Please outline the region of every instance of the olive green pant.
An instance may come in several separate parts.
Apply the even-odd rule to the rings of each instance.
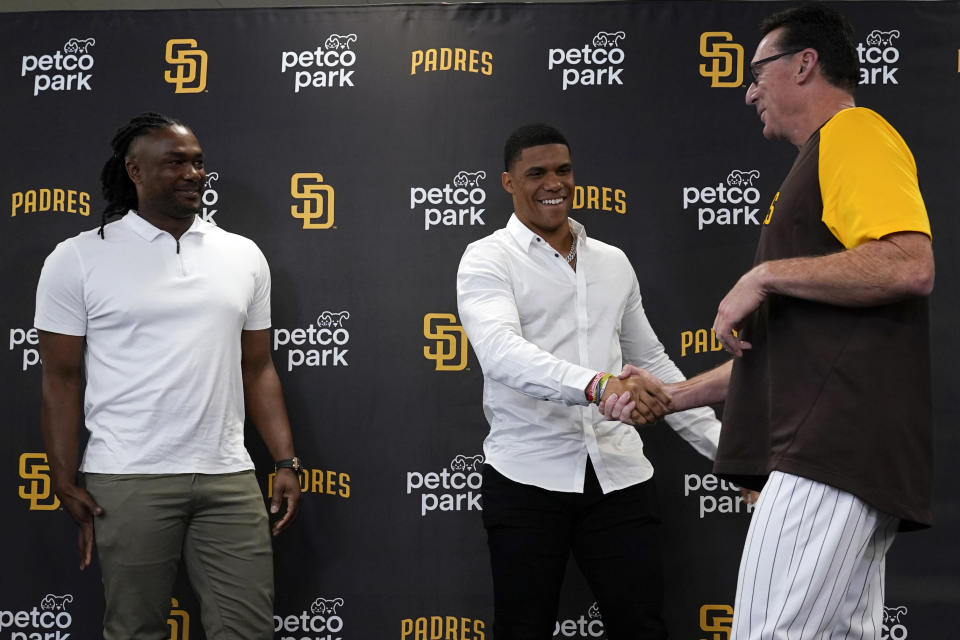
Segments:
[[[218,475],[202,474],[85,474],[86,489],[105,512],[95,519],[95,536],[105,591],[104,640],[168,640],[172,592],[181,558],[201,606],[201,619],[208,640],[265,640],[273,638],[273,564],[268,518],[258,484],[252,471]]]

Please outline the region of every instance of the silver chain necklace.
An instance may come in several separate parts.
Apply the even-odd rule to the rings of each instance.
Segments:
[[[568,264],[572,263],[572,261],[576,258],[577,252],[577,241],[575,237],[571,231],[572,243],[571,248],[565,259]]]

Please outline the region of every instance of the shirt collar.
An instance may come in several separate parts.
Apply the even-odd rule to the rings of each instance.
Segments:
[[[136,211],[131,209],[120,221],[124,225],[146,241],[151,242],[167,232],[158,228],[139,216]],[[202,220],[200,216],[195,216],[194,220],[191,226],[184,234],[184,236],[191,233],[205,233],[214,228],[212,224]]]
[[[539,236],[519,220],[514,212],[508,221],[506,228],[509,233],[520,246],[526,250],[534,243]],[[568,218],[569,225],[579,247],[587,236],[584,226],[572,218]]]

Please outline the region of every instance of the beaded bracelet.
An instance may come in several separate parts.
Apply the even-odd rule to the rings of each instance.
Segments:
[[[596,392],[598,383],[602,379],[605,374],[604,372],[598,372],[592,379],[587,387],[587,391],[586,395],[588,403],[592,404],[596,402]]]
[[[613,376],[612,374],[606,373],[600,380],[597,387],[597,391],[595,395],[595,403],[599,406],[606,386],[608,382]]]

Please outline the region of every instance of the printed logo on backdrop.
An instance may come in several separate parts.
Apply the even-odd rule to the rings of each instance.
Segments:
[[[77,214],[83,216],[89,216],[90,210],[90,193],[78,190],[55,187],[45,187],[13,192],[10,199],[11,205],[11,217],[15,217],[19,214],[42,213],[48,212]]]
[[[485,210],[482,206],[485,202],[487,195],[482,183],[487,177],[486,171],[481,170],[470,172],[461,169],[442,187],[410,187],[409,207],[411,211],[419,211],[422,206],[424,219],[424,230],[428,231],[432,228],[440,226],[451,227],[486,226],[482,217]]]
[[[439,616],[435,615],[415,618],[401,619],[401,640],[485,640],[485,625],[484,620],[460,616]]]
[[[699,616],[699,622],[700,630],[705,632],[706,636],[701,636],[700,640],[729,640],[732,628],[733,614],[734,610],[732,606],[720,604],[705,604],[700,607]]]
[[[713,329],[701,329],[692,330],[683,330],[680,335],[681,358],[693,355],[704,353],[718,352],[723,350],[723,346],[717,338]]]
[[[348,310],[334,311],[324,310],[314,322],[302,328],[287,329],[283,328],[275,328],[273,332],[273,347],[275,352],[279,353],[282,347],[287,351],[287,372],[300,367],[328,367],[349,366],[346,357],[349,351],[346,347],[351,339],[347,323],[351,316]]]
[[[603,86],[624,85],[621,75],[625,58],[625,53],[620,44],[627,38],[626,32],[621,30],[598,31],[589,41],[579,48],[550,48],[547,53],[548,71],[561,70],[561,86],[563,91],[574,86]]]
[[[22,453],[19,458],[19,477],[23,482],[18,488],[18,495],[29,503],[29,510],[51,511],[60,508],[60,501],[53,491],[50,467],[46,453]]]
[[[181,608],[177,599],[171,597],[171,609],[167,623],[170,629],[170,635],[169,640],[189,640],[190,636],[190,618],[189,613]]]
[[[274,615],[274,629],[277,640],[344,640],[344,634],[345,623],[343,618],[345,606],[343,597],[333,597],[316,597],[307,608],[299,612],[285,615]]]
[[[299,51],[284,51],[281,55],[281,75],[292,71],[294,93],[314,88],[338,88],[355,86],[353,75],[356,70],[352,68],[357,62],[356,44],[358,39],[356,34],[339,34],[333,33],[328,36],[314,49]]]
[[[734,169],[726,176],[725,180],[719,181],[716,186],[685,186],[682,190],[682,202],[684,212],[696,205],[710,205],[708,206],[696,206],[698,231],[712,225],[722,226],[735,225],[760,225],[760,220],[756,217],[761,209],[749,205],[756,205],[760,198],[759,190],[754,185],[759,179],[760,174],[758,170],[742,170]]]
[[[310,172],[293,173],[290,186],[291,196],[299,202],[291,206],[291,215],[295,218],[301,220],[303,229],[326,229],[335,228],[335,209],[334,204],[335,192],[333,186],[323,183],[323,174]]]
[[[350,483],[351,478],[349,474],[342,472],[312,468],[303,468],[300,473],[301,493],[328,495],[348,500],[351,496]],[[272,471],[268,476],[266,493],[268,498],[273,498],[273,484],[276,473]]]
[[[411,75],[421,73],[440,71],[450,71],[493,76],[493,52],[473,49],[441,47],[411,51]]]
[[[607,638],[598,605],[595,601],[584,614],[575,619],[569,619],[557,620],[552,638],[565,639],[572,638],[580,640],[595,639],[603,639]]]
[[[203,220],[216,226],[217,224],[214,217],[218,211],[217,207],[219,200],[219,195],[213,184],[219,180],[219,174],[216,172],[207,172],[206,179],[202,196],[202,207],[199,215]]]
[[[712,474],[684,474],[684,487],[683,494],[686,499],[696,498],[698,502],[698,518],[703,519],[709,514],[729,514],[750,513],[754,510],[755,504],[747,503],[743,498],[737,486]]]
[[[904,623],[908,610],[906,606],[884,606],[882,627],[881,628],[880,640],[904,640],[908,638],[908,630]]]
[[[859,85],[875,85],[900,84],[895,76],[900,67],[894,66],[900,62],[900,52],[896,45],[896,41],[900,38],[901,32],[897,29],[892,29],[885,31],[874,29],[866,37],[864,42],[858,43],[857,50],[860,66],[860,76]]]
[[[429,313],[424,315],[423,326],[423,334],[426,339],[432,341],[431,345],[424,346],[423,351],[424,357],[435,362],[435,371],[461,371],[466,369],[467,363],[467,338],[464,330],[453,313]]]
[[[484,455],[472,455],[457,454],[448,465],[437,472],[433,471],[428,472],[408,471],[406,475],[406,495],[420,495],[420,515],[425,518],[428,513],[439,511],[445,512],[458,511],[481,511],[479,490],[482,484],[481,472],[484,461]]]
[[[39,351],[36,347],[39,343],[37,328],[12,328],[9,332],[9,351],[15,353],[20,352],[18,359],[21,363],[21,370],[26,371],[30,368],[41,363]]]
[[[710,86],[714,88],[738,88],[743,85],[744,59],[744,50],[742,45],[733,41],[733,36],[730,32],[722,31],[701,32],[699,43],[699,54],[709,62],[698,65],[700,76],[711,79]]]
[[[164,71],[164,80],[168,83],[174,85],[176,94],[185,93],[189,94],[202,92],[206,89],[207,79],[208,57],[207,52],[199,48],[196,40],[188,38],[175,38],[167,41],[165,47],[165,60],[172,68]]]
[[[71,636],[72,617],[67,608],[75,601],[71,593],[60,595],[48,593],[40,601],[39,605],[33,607],[29,610],[13,611],[0,610],[0,633],[12,640],[31,640],[35,639],[54,640],[68,640]]]
[[[624,189],[607,187],[575,185],[572,210],[586,210],[600,212],[615,212],[622,215],[626,213],[626,193]]]
[[[95,61],[91,49],[97,43],[93,37],[70,37],[61,49],[49,54],[21,56],[21,77],[27,77],[29,73],[33,78],[33,97],[48,91],[54,92],[92,90],[90,82]]]
[[[467,368],[467,338],[463,327],[459,324],[455,315],[447,313],[429,313],[424,316],[423,325],[423,334],[426,339],[432,341],[432,345],[424,346],[423,351],[424,357],[435,362],[435,371],[461,371]]]

